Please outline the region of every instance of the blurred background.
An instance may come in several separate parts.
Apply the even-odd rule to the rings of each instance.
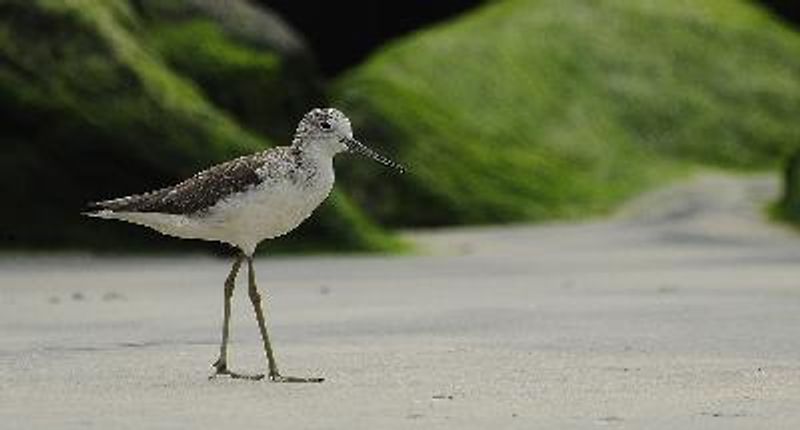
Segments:
[[[337,158],[339,186],[325,205],[300,230],[269,247],[282,250],[391,251],[405,247],[393,232],[401,228],[574,219],[607,213],[637,194],[703,169],[773,172],[782,178],[783,196],[772,204],[771,214],[788,222],[800,222],[800,17],[794,2],[775,0],[513,0],[493,1],[313,2],[275,0],[0,0],[0,249],[7,251],[84,250],[109,252],[213,249],[206,244],[164,238],[144,228],[80,217],[87,202],[137,193],[173,184],[210,165],[274,145],[286,145],[299,118],[313,106],[336,105],[352,118],[357,137],[410,167],[407,175],[394,175],[371,162],[349,157]]]

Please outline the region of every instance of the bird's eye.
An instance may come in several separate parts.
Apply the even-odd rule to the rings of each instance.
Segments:
[[[329,121],[324,121],[320,122],[320,127],[324,130],[328,131],[331,130],[332,126]]]

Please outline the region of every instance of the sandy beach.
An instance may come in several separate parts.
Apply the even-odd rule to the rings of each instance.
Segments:
[[[256,428],[289,429],[637,428],[660,429],[691,428],[800,429],[800,234],[764,220],[763,206],[777,194],[777,181],[763,176],[705,175],[640,198],[609,219],[570,224],[454,229],[407,234],[420,245],[420,254],[405,256],[329,256],[260,258],[256,267],[267,302],[272,335],[281,370],[288,375],[326,377],[324,384],[296,385],[208,378],[220,338],[223,281],[231,262],[210,257],[102,258],[87,256],[5,256],[0,259],[0,429],[193,429]],[[241,279],[234,300],[230,367],[241,372],[266,371],[255,321]]]

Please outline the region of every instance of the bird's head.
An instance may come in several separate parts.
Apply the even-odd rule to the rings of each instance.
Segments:
[[[305,150],[320,151],[328,155],[333,156],[341,152],[348,152],[359,153],[387,166],[403,172],[404,168],[400,165],[369,148],[354,138],[351,124],[348,118],[340,111],[334,108],[317,108],[308,112],[300,122],[294,135],[293,144]]]

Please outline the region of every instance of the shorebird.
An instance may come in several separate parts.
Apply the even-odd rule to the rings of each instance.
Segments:
[[[247,261],[249,294],[258,324],[268,365],[268,380],[275,382],[322,382],[323,378],[282,376],[279,371],[269,337],[253,267],[253,255],[260,242],[286,234],[302,223],[328,196],[334,184],[333,157],[342,152],[359,153],[402,172],[403,167],[367,147],[354,138],[350,121],[341,111],[332,108],[317,109],[307,113],[299,123],[290,146],[282,146],[234,159],[207,169],[176,185],[141,194],[92,203],[89,216],[124,221],[145,226],[167,235],[183,238],[222,242],[231,245],[239,250],[224,284],[224,307],[221,344],[218,359],[212,364],[214,371],[210,378],[223,375],[235,378],[259,380],[264,378],[263,374],[249,375],[233,372],[228,368],[227,357],[231,303],[237,275],[243,262]]]

